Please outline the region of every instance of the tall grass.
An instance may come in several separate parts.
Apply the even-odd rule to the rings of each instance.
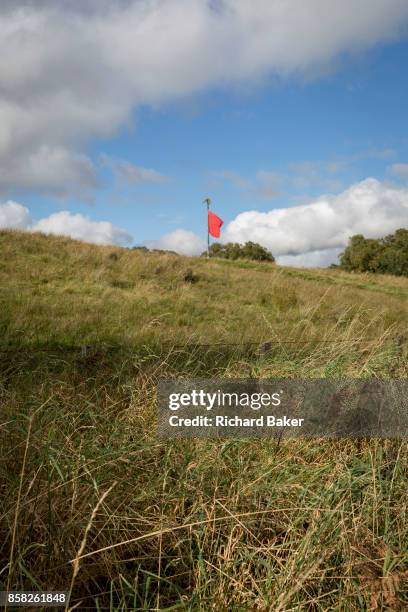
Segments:
[[[70,607],[121,610],[323,610],[405,609],[408,605],[407,445],[403,440],[199,440],[165,441],[155,438],[155,386],[161,377],[225,376],[234,377],[312,376],[407,377],[406,309],[408,281],[360,277],[332,271],[299,271],[269,265],[193,260],[173,256],[94,247],[65,240],[0,232],[3,254],[1,284],[3,340],[0,351],[0,496],[0,582],[14,589],[72,589]],[[198,279],[186,284],[184,274],[191,267]]]

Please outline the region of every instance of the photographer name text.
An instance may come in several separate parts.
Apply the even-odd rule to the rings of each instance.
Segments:
[[[199,415],[191,418],[185,417],[180,417],[176,415],[169,416],[169,425],[173,427],[197,427],[201,428],[212,427],[246,427],[250,428],[269,427],[301,427],[306,419],[302,418],[293,418],[285,416],[276,417],[275,415],[264,415],[254,418],[242,418],[238,416],[229,416],[217,415],[214,417]]]

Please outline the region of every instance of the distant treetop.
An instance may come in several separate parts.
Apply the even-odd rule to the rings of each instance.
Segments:
[[[408,229],[397,229],[395,233],[379,239],[365,238],[362,234],[355,235],[350,238],[349,243],[344,252],[339,255],[340,263],[339,267],[347,271],[369,272],[402,276],[408,276]]]
[[[209,251],[210,257],[230,259],[232,260],[243,259],[259,261],[263,261],[274,262],[275,260],[271,252],[262,246],[254,242],[248,241],[244,245],[237,243],[228,243],[224,244],[218,243],[213,243],[210,247]],[[204,252],[201,256],[206,256],[208,252]]]

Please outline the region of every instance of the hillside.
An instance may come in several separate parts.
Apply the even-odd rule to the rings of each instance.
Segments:
[[[305,270],[281,267],[273,264],[189,258],[163,253],[146,253],[142,251],[91,245],[68,239],[3,230],[0,234],[1,337],[3,346],[80,346],[84,344],[100,344],[133,349],[143,345],[230,344],[271,342],[299,347],[305,343],[313,345],[324,343],[337,344],[335,353],[346,344],[367,343],[386,345],[390,340],[405,332],[408,309],[408,279],[360,274],[350,274],[335,270]]]
[[[72,590],[71,604],[118,610],[318,610],[404,609],[408,603],[407,444],[400,440],[158,440],[155,434],[156,386],[159,379],[197,376],[254,377],[407,377],[408,279],[354,274],[333,270],[303,270],[241,261],[211,260],[98,246],[37,234],[2,231],[0,235],[0,448],[0,570],[10,588]]]

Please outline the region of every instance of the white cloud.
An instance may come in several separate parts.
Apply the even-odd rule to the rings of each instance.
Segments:
[[[223,242],[235,241],[243,243],[249,240],[257,242],[270,249],[275,256],[294,256],[317,251],[325,253],[309,257],[326,257],[328,250],[345,248],[350,236],[361,233],[367,237],[379,237],[392,232],[399,228],[408,226],[408,190],[381,183],[375,179],[370,178],[352,186],[338,195],[325,196],[309,204],[290,208],[272,210],[268,212],[248,211],[240,214],[228,224],[223,235]]]
[[[151,249],[156,249],[171,250],[183,255],[192,256],[201,254],[206,249],[206,245],[205,241],[191,231],[187,231],[183,229],[179,229],[164,235],[157,240],[146,241],[146,246]]]
[[[211,86],[246,80],[256,81],[271,73],[280,77],[316,74],[333,66],[340,57],[363,50],[398,36],[408,20],[408,3],[404,0],[345,0],[338,2],[323,0],[217,0],[85,0],[78,2],[71,0],[2,0],[0,12],[0,167],[3,172],[3,187],[19,187],[20,183],[30,189],[50,190],[51,194],[70,192],[71,176],[80,176],[87,187],[93,185],[92,171],[84,158],[79,162],[76,153],[91,138],[108,138],[130,119],[132,109],[144,105],[155,105],[200,91]],[[52,176],[42,168],[40,184],[35,182],[29,161],[37,168],[44,146],[46,151],[67,151],[74,161],[75,169],[65,175],[60,163]],[[20,169],[6,181],[4,177],[15,164]]]
[[[222,242],[241,242],[254,241],[270,249],[280,264],[301,267],[324,267],[338,262],[338,255],[347,245],[350,237],[355,234],[362,234],[367,237],[377,238],[393,232],[400,227],[408,227],[408,190],[382,183],[372,177],[352,186],[338,195],[324,196],[308,204],[281,209],[274,209],[268,212],[248,211],[240,214],[226,226],[221,238]],[[197,255],[205,250],[205,242],[194,233],[179,229],[157,240],[146,243],[149,248],[158,248],[172,250],[184,255]]]
[[[74,214],[67,211],[58,212],[51,215],[38,221],[34,221],[31,216],[28,208],[15,202],[10,201],[0,205],[0,229],[11,228],[30,231],[39,231],[47,234],[62,235],[76,239],[97,244],[114,244],[124,246],[128,245],[133,241],[132,237],[129,233],[107,221],[93,221],[88,217],[78,213]]]
[[[304,267],[308,268],[321,267],[326,267],[333,263],[338,263],[338,255],[341,253],[342,249],[327,249],[323,250],[313,251],[297,255],[283,255],[276,258],[278,263],[281,265],[297,267]]]
[[[35,223],[32,228],[35,231],[40,231],[47,234],[64,235],[73,238],[97,244],[115,244],[125,246],[132,242],[132,237],[124,230],[115,226],[111,222],[105,221],[93,221],[88,217],[78,213],[74,214],[67,211],[62,211],[50,215],[50,216]]]
[[[144,184],[148,183],[155,184],[161,184],[167,182],[168,178],[155,170],[138,166],[126,160],[113,158],[104,154],[100,156],[102,165],[106,166],[112,169],[117,178],[128,183],[139,184]]]
[[[26,229],[30,227],[32,223],[32,221],[29,209],[13,201],[9,201],[0,205],[0,229]]]

